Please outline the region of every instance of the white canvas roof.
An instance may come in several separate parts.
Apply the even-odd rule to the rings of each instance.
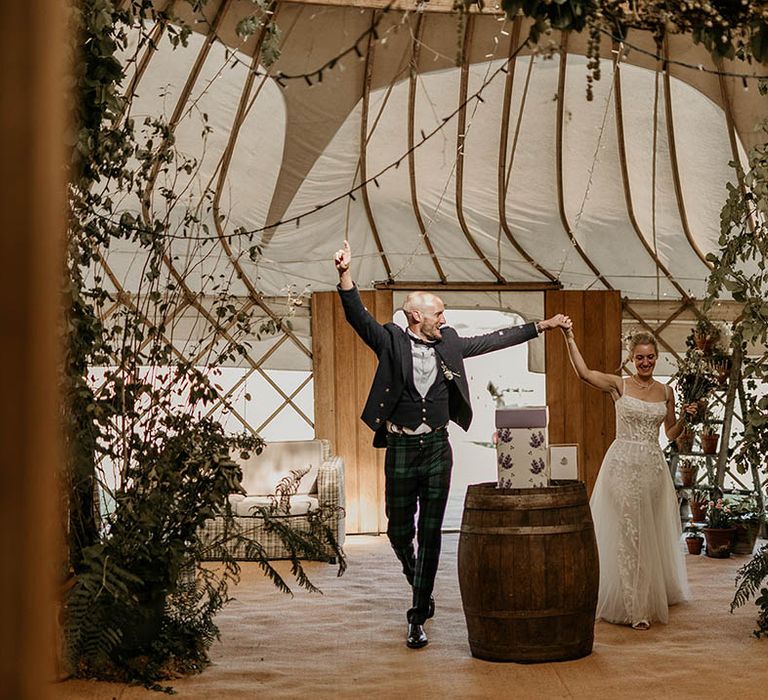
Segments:
[[[586,101],[585,37],[552,35],[568,49],[547,59],[524,48],[511,63],[507,58],[527,34],[525,21],[509,22],[492,9],[470,17],[463,46],[469,59],[465,68],[456,67],[457,20],[447,0],[433,0],[414,13],[414,3],[382,15],[375,1],[362,6],[281,2],[276,15],[282,33],[281,58],[267,71],[255,59],[257,37],[244,42],[235,35],[236,22],[254,10],[247,0],[209,0],[203,21],[180,1],[175,9],[196,27],[187,48],[174,50],[159,30],[156,48],[144,48],[131,63],[134,119],[162,113],[171,121],[179,151],[199,160],[191,175],[176,171],[159,175],[153,194],[155,211],[163,206],[162,188],[172,182],[207,224],[210,242],[175,241],[170,260],[194,294],[213,295],[214,280],[231,280],[237,296],[284,297],[287,289],[331,290],[337,281],[331,257],[345,237],[353,245],[355,278],[362,288],[387,281],[398,289],[421,282],[454,288],[481,283],[498,290],[557,283],[568,289],[616,289],[630,299],[669,300],[703,296],[708,269],[703,257],[716,250],[726,182],[736,180],[729,163],[755,143],[754,126],[766,113],[755,82],[715,74],[716,69],[750,74],[755,68],[739,63],[716,66],[706,51],[685,36],[672,37],[664,49],[669,71],[663,73],[652,36],[632,31],[627,47],[603,43],[602,79],[595,83],[594,101]],[[129,293],[138,292],[142,260],[126,242],[104,256],[116,284]],[[319,68],[346,49],[350,52],[319,78]],[[280,73],[307,78],[274,80]],[[248,252],[254,244],[261,248],[253,261]],[[199,206],[208,187],[212,201]],[[254,232],[252,237],[235,234],[239,228]]]

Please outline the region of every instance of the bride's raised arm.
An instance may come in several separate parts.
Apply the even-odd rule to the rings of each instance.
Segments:
[[[617,399],[622,393],[622,385],[621,378],[615,375],[605,373],[591,369],[587,366],[576,343],[572,328],[568,328],[563,330],[570,360],[573,367],[578,376],[584,381],[590,385],[602,391],[610,393]]]

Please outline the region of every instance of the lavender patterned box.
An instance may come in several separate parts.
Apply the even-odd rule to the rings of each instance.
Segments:
[[[499,488],[519,488],[540,487],[548,485],[550,471],[548,441],[548,416],[546,407],[499,408],[496,413],[497,437],[497,471]]]

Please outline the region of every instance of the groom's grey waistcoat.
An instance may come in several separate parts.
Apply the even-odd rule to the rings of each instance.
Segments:
[[[411,343],[404,330],[394,323],[380,324],[365,310],[356,286],[350,290],[338,289],[347,320],[361,338],[377,355],[379,362],[361,418],[375,433],[373,443],[374,447],[386,447],[386,421],[392,419],[393,411],[400,401],[413,374]],[[465,430],[469,428],[472,418],[472,410],[463,359],[520,344],[537,336],[534,322],[519,326],[504,328],[487,334],[470,337],[461,337],[450,327],[442,327],[442,339],[434,344],[438,366],[438,382],[447,379],[448,417]]]

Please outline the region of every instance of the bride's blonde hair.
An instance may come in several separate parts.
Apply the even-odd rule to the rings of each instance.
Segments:
[[[658,346],[656,338],[652,333],[645,331],[635,331],[627,338],[626,347],[631,359],[635,347],[639,345],[652,345],[657,355],[658,355]]]

